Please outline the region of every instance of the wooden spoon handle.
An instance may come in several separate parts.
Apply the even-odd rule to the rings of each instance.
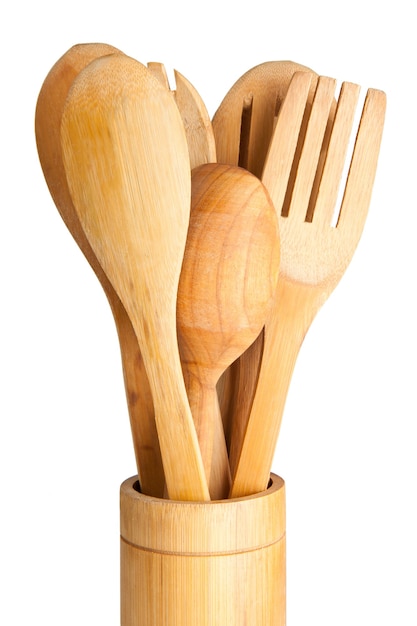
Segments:
[[[224,499],[228,497],[231,487],[231,476],[228,453],[220,408],[216,391],[215,405],[216,405],[215,413],[213,416],[213,425],[214,429],[213,442],[213,452],[209,482],[209,488],[212,500],[217,500]]]
[[[191,412],[193,416],[206,476],[208,482],[211,499],[216,500],[227,498],[231,485],[231,479],[228,455],[216,387],[212,385],[204,384],[199,378],[188,371],[184,367],[184,375]]]
[[[224,406],[224,413],[229,429],[227,440],[229,448],[229,461],[232,480],[235,475],[240,457],[253,402],[259,378],[264,346],[264,328],[259,336],[240,358],[235,361],[227,371],[228,383],[231,387],[230,395],[234,398],[228,407]]]
[[[111,306],[118,334],[121,355],[126,396],[141,493],[155,497],[163,498],[165,483],[165,479],[157,430],[156,428],[153,398],[142,356],[133,326],[121,302],[112,295]]]

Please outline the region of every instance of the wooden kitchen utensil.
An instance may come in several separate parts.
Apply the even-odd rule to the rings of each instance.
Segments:
[[[269,159],[275,166],[273,176],[267,177],[270,188],[274,193],[275,207],[280,194],[285,194],[295,153],[309,95],[312,74],[305,72],[295,72],[289,85],[288,90],[282,102],[275,122],[274,136],[278,139],[270,145]],[[263,331],[257,339],[241,358],[237,359],[230,370],[230,374],[233,378],[229,392],[234,398],[228,400],[230,415],[226,422],[229,428],[229,455],[231,471],[234,477],[258,380],[259,370],[263,352],[264,340]]]
[[[281,243],[281,265],[274,307],[265,329],[264,347],[257,387],[233,481],[231,496],[238,497],[261,491],[267,485],[286,397],[297,355],[305,335],[319,309],[339,282],[355,251],[363,229],[371,197],[385,116],[386,98],[383,92],[371,89],[367,92],[336,226],[332,224],[341,176],[346,157],[359,88],[351,83],[344,83],[338,101],[335,116],[327,133],[330,112],[333,105],[335,81],[322,77],[318,81],[313,103],[285,198],[280,194],[274,203],[279,216]],[[271,191],[274,202],[274,175],[276,165],[273,156],[276,146],[272,145],[266,158],[262,179]],[[272,142],[278,141],[279,137],[275,134]]]
[[[203,164],[216,162],[216,150],[213,130],[209,114],[203,100],[198,92],[192,84],[181,74],[174,69],[176,88],[172,92],[181,115],[183,122],[186,134],[190,158],[190,165],[191,169]],[[156,62],[149,62],[148,67],[159,79],[166,88],[170,89],[168,77],[164,65]]]
[[[85,234],[73,204],[68,187],[62,158],[60,128],[65,99],[74,80],[81,70],[97,57],[121,52],[108,44],[97,44],[81,44],[71,47],[54,65],[45,79],[38,97],[35,116],[35,129],[38,153],[45,178],[52,197],[63,220],[101,283],[110,305],[114,318],[120,345],[127,401],[139,479],[143,493],[162,498],[165,481],[155,422],[152,396],[137,339],[131,322],[121,301],[102,268]]]
[[[177,320],[180,352],[186,386],[199,440],[212,499],[226,498],[230,487],[230,476],[225,438],[215,437],[215,432],[223,432],[216,388],[219,377],[230,365],[255,339],[266,322],[275,292],[279,268],[279,245],[278,222],[274,207],[265,188],[257,178],[242,168],[219,164],[205,164],[192,171],[191,217],[178,291]]]
[[[171,95],[145,66],[124,55],[113,55],[92,61],[75,79],[64,108],[61,132],[64,162],[69,186],[76,210],[90,243],[128,313],[136,333],[152,391],[156,422],[169,498],[180,500],[209,500],[209,493],[196,433],[185,389],[178,349],[176,330],[176,297],[189,220],[191,179],[187,143],[181,117]]]
[[[212,122],[215,138],[218,161],[242,166],[260,177],[273,132],[279,120],[279,133],[284,132],[280,145],[281,153],[278,157],[282,168],[276,184],[285,190],[292,162],[291,150],[299,132],[299,108],[301,103],[304,112],[306,83],[310,83],[307,99],[307,108],[312,101],[317,75],[306,66],[289,61],[270,61],[252,68],[239,78],[225,96],[215,114]],[[240,450],[242,438],[255,391],[259,372],[259,367],[263,346],[263,334],[223,375],[218,386],[221,409],[229,451],[232,475],[236,464],[236,453]],[[299,72],[299,78],[291,86],[294,76]],[[285,111],[283,103],[287,100]]]

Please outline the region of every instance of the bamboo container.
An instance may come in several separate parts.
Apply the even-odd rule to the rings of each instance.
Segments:
[[[285,626],[286,616],[285,486],[284,481],[273,473],[267,491],[249,497],[209,502],[190,502],[159,499],[141,494],[137,477],[130,478],[121,485],[120,496],[121,530],[121,626]]]

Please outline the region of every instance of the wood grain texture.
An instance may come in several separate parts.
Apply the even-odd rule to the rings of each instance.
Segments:
[[[169,498],[183,500],[209,500],[209,495],[201,455],[183,380],[176,333],[176,297],[189,220],[191,180],[187,142],[181,118],[172,96],[144,65],[123,55],[113,55],[95,60],[81,72],[73,83],[64,108],[61,131],[64,162],[69,186],[76,210],[91,245],[129,315],[137,336],[152,392],[156,423]]]
[[[313,76],[311,72],[295,72],[291,80],[286,94],[281,103],[276,117],[275,124],[262,175],[262,180],[268,187],[275,206],[280,206],[285,198],[285,194],[292,171],[292,165],[299,141],[299,137],[305,116],[305,111],[309,98],[311,83]],[[262,332],[250,348],[235,362],[230,370],[230,376],[233,380],[232,391],[234,398],[227,409],[231,412],[231,417],[225,421],[229,424],[229,453],[232,476],[235,474],[259,377],[260,365],[263,357],[264,341],[264,332]]]
[[[213,129],[210,117],[204,102],[199,93],[186,77],[176,70],[174,70],[175,82],[175,89],[171,89],[166,70],[163,64],[158,62],[149,62],[147,66],[167,89],[172,91],[173,96],[178,107],[182,119],[187,140],[190,159],[190,164],[191,170],[203,164],[216,162],[216,149]]]
[[[264,626],[285,626],[286,587],[285,582],[285,485],[279,477],[271,474],[271,485],[268,490],[253,497],[209,503],[174,502],[143,496],[134,489],[135,478],[125,481],[121,487],[120,500],[121,522],[121,626],[205,626],[257,624]]]
[[[216,111],[212,121],[216,144],[217,156],[219,162],[239,165],[250,171],[260,179],[273,132],[277,114],[288,90],[289,85],[295,72],[307,72],[313,74],[311,94],[314,88],[316,74],[306,66],[292,61],[269,61],[258,65],[250,69],[235,82],[222,101]]]
[[[229,466],[225,438],[214,439],[216,429],[221,429],[221,416],[218,404],[216,385],[221,375],[250,345],[259,334],[268,318],[278,279],[280,249],[277,216],[268,193],[258,178],[241,168],[220,164],[205,164],[192,171],[191,215],[178,292],[177,321],[180,352],[187,391],[198,435],[207,477],[210,485],[212,498],[219,499],[226,497],[230,486]],[[218,459],[212,464],[213,451]]]
[[[181,115],[186,133],[190,157],[190,163],[191,169],[206,163],[213,163],[217,161],[215,139],[210,117],[203,100],[198,92],[192,84],[179,72],[175,70],[176,89],[175,90],[175,99]]]
[[[60,131],[61,121],[64,105],[69,89],[80,71],[95,59],[110,54],[121,52],[117,49],[106,44],[79,44],[70,48],[53,66],[44,81],[38,97],[35,115],[35,130],[38,152],[43,172],[52,197],[62,218],[99,280],[108,299],[114,318],[120,345],[125,387],[138,474],[143,492],[158,497],[162,496],[165,482],[155,422],[152,396],[137,339],[133,327],[124,307],[98,260],[85,234],[73,204],[68,187],[62,156]]]
[[[337,107],[323,155],[317,148],[326,132],[325,120],[331,109],[332,90],[328,79],[320,78],[298,160],[295,164],[296,175],[292,187],[288,189],[289,205],[275,206],[280,215],[281,265],[274,307],[265,329],[264,348],[258,382],[231,491],[232,498],[256,492],[266,486],[273,458],[286,398],[297,356],[305,335],[318,311],[339,282],[355,251],[363,229],[370,201],[382,135],[386,104],[385,94],[377,90],[368,90],[356,139],[343,198],[335,227],[332,222],[342,165],[344,161],[357,97],[357,85],[345,83],[342,88]],[[315,170],[319,179],[313,175]]]
[[[223,99],[214,115],[212,123],[215,138],[218,161],[244,167],[260,178],[262,174],[267,153],[270,148],[272,135],[284,133],[283,142],[274,142],[279,152],[274,160],[275,165],[279,165],[281,169],[276,178],[275,191],[280,189],[285,191],[292,164],[291,137],[297,137],[298,104],[306,102],[303,85],[293,85],[293,97],[289,91],[290,85],[296,73],[310,76],[310,85],[307,104],[312,101],[317,75],[304,65],[290,61],[269,61],[258,65],[245,72],[232,86]],[[234,473],[258,378],[264,338],[263,331],[252,347],[228,369],[219,381],[218,388],[219,398],[229,451],[232,474]],[[304,106],[302,124],[305,124]],[[287,98],[287,107],[283,105]]]

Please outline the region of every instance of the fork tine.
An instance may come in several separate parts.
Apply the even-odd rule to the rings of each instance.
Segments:
[[[353,124],[360,89],[359,85],[344,82],[341,89],[325,161],[316,199],[307,217],[307,221],[312,221],[313,217],[316,224],[330,225],[336,204],[337,198]]]
[[[266,158],[261,180],[268,190],[278,215],[280,215],[298,139],[313,74],[306,72],[296,72],[293,76],[286,95],[279,111],[276,124]]]
[[[178,71],[174,70],[176,86],[174,93],[174,97],[182,119],[187,139],[189,151],[191,169],[205,163],[217,162],[215,140],[212,125],[208,112],[200,95],[191,83]]]
[[[297,164],[293,187],[285,201],[285,205],[283,209],[283,214],[295,219],[304,221],[306,216],[310,197],[320,156],[321,149],[331,106],[333,102],[336,83],[335,79],[321,76],[318,80],[316,91],[312,105],[300,158]]]
[[[337,226],[338,231],[349,229],[350,239],[357,243],[361,235],[366,218],[371,198],[372,189],[375,177],[385,117],[386,103],[386,95],[382,90],[368,89],[362,113],[346,184]]]
[[[164,64],[159,62],[148,62],[147,65],[148,69],[154,74],[167,89],[170,90],[169,80]]]

